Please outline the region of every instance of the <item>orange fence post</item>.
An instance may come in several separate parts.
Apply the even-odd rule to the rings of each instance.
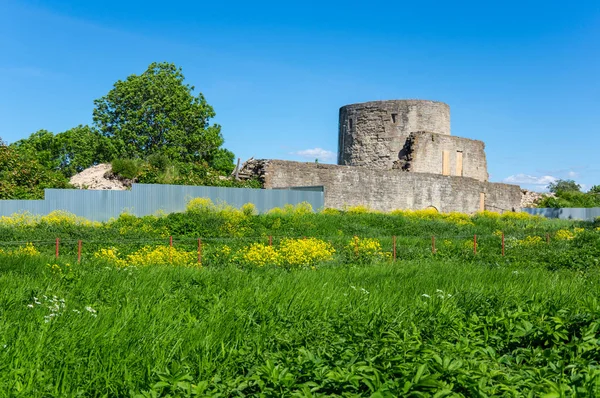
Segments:
[[[477,254],[477,236],[475,233],[474,238],[474,254]]]
[[[58,260],[59,254],[59,238],[56,238],[55,255],[55,256]]]
[[[272,236],[269,236],[269,246],[272,246]]]
[[[354,237],[355,247],[355,256],[358,257],[358,236],[355,235]]]
[[[82,262],[81,261],[82,244],[82,240],[78,240],[78,263]]]
[[[547,244],[550,244],[550,236],[548,232],[546,235],[546,238]]]
[[[393,261],[395,262],[397,257],[396,240],[396,236],[393,236]]]
[[[198,264],[201,265],[202,263],[202,243],[200,238],[198,238]]]
[[[505,256],[505,237],[503,232],[502,235],[502,256]]]
[[[434,254],[436,253],[435,242],[435,236],[432,236],[431,244],[432,246],[432,253]]]

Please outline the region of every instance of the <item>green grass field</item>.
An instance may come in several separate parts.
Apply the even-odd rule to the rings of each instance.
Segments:
[[[88,225],[63,219],[21,224],[0,219],[0,232],[5,233],[0,256],[0,396],[36,397],[104,396],[108,397],[251,396],[415,396],[506,396],[587,397],[600,395],[600,274],[599,270],[600,232],[597,225],[479,215],[465,220],[374,214],[282,214],[233,216],[212,212],[139,219],[128,216],[104,225]],[[219,260],[210,253],[227,245],[243,253],[251,242],[264,241],[273,234],[275,248],[283,236],[317,236],[337,248],[332,260],[312,267],[252,266],[237,260]],[[167,244],[167,237],[173,234],[176,246],[193,253],[196,236],[206,240],[203,266],[175,266],[171,264],[121,267],[91,255],[98,248],[113,246],[130,253],[142,245]],[[387,256],[371,261],[344,250],[355,235],[377,238],[384,252],[390,253],[393,235],[398,237],[398,259],[394,262]],[[76,263],[76,238],[86,241],[82,263]],[[498,230],[507,233],[507,254],[501,256]],[[62,238],[60,259],[53,258],[53,238]],[[32,241],[39,254],[14,249]],[[439,236],[439,251],[432,254],[430,236]],[[477,255],[469,244],[474,233],[479,235]]]
[[[593,396],[599,392],[599,367],[600,275],[596,272],[553,271],[476,265],[444,260],[421,260],[361,267],[336,267],[294,272],[270,268],[250,270],[159,267],[120,269],[92,263],[73,266],[69,279],[54,272],[42,261],[15,258],[3,261],[0,267],[0,393],[5,396],[228,396],[373,396],[542,396]]]

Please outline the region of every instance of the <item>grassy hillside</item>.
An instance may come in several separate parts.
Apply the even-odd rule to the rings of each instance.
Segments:
[[[0,396],[73,396],[77,394],[119,396],[255,396],[321,396],[326,395],[359,396],[444,396],[539,395],[543,393],[591,396],[598,392],[598,341],[600,278],[596,270],[583,274],[568,271],[554,272],[532,268],[516,270],[501,266],[473,266],[459,261],[434,259],[371,266],[329,267],[313,271],[289,272],[275,267],[249,270],[172,267],[116,268],[94,263],[70,266],[71,270],[60,272],[37,259],[11,258],[0,262]]]
[[[251,205],[238,210],[197,199],[191,202],[187,213],[141,218],[125,215],[108,223],[92,223],[60,212],[42,218],[23,215],[0,219],[0,389],[0,396],[134,396],[138,397],[197,396],[548,396],[597,396],[600,389],[600,322],[599,285],[600,230],[596,224],[546,220],[519,214],[440,215],[428,212],[371,213],[362,208],[313,214],[304,206],[281,208],[265,215],[255,215]],[[82,240],[82,262],[77,262],[77,241]],[[396,239],[396,261],[393,257],[393,235]],[[502,257],[502,232],[506,251]],[[57,236],[60,252],[55,258]],[[437,239],[432,253],[432,235]]]
[[[267,256],[269,242],[277,249],[292,238],[296,246],[303,246],[306,251],[312,250],[314,245],[329,245],[334,251],[331,261],[335,263],[370,262],[372,252],[387,258],[393,257],[394,236],[396,241],[396,259],[403,260],[432,258],[435,246],[435,256],[485,263],[535,264],[551,268],[586,268],[596,264],[600,255],[600,235],[594,223],[581,223],[532,217],[524,213],[507,213],[502,216],[488,212],[470,216],[458,213],[442,214],[426,211],[400,211],[389,214],[370,212],[363,208],[352,208],[344,212],[328,209],[315,214],[305,205],[272,210],[269,214],[256,215],[251,204],[237,210],[227,206],[216,206],[204,199],[193,199],[186,212],[140,218],[125,214],[107,223],[93,223],[61,212],[42,217],[20,215],[0,218],[0,250],[9,251],[31,242],[40,253],[50,255],[55,253],[55,239],[60,238],[60,255],[74,259],[77,253],[78,241],[82,239],[82,258],[87,261],[103,249],[115,251],[121,257],[141,251],[150,251],[158,246],[164,248],[173,237],[173,246],[189,258],[197,257],[198,239],[202,240],[202,264],[206,266],[223,266],[232,262],[241,263],[239,257],[252,246],[263,256]],[[502,256],[502,233],[505,241],[505,256]],[[316,238],[306,243],[297,242],[305,238]],[[368,259],[363,258],[362,253],[370,254]]]

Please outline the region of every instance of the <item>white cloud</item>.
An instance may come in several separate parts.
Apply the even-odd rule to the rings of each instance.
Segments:
[[[538,177],[529,175],[522,173],[517,174],[508,177],[503,180],[504,183],[514,184],[535,185],[544,187],[551,183],[556,181],[558,178],[549,175],[543,176]]]
[[[291,154],[295,155],[312,160],[317,159],[321,161],[331,161],[335,159],[337,155],[333,152],[318,147],[317,148],[301,150],[300,151],[292,152]]]
[[[568,174],[567,174],[569,178],[575,178],[579,176],[579,174],[578,173],[573,171],[569,171]]]

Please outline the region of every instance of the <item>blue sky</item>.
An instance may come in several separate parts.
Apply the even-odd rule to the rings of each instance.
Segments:
[[[76,125],[91,123],[93,100],[107,94],[115,81],[145,70],[152,61],[170,61],[182,67],[188,83],[204,94],[215,110],[227,145],[237,156],[314,161],[317,153],[320,161],[336,162],[338,108],[346,104],[383,99],[422,98],[446,102],[451,106],[452,135],[485,140],[490,180],[510,182],[539,191],[554,178],[571,178],[587,187],[600,183],[600,76],[600,1],[512,1],[384,2],[376,0],[368,2],[227,2],[83,1],[1,0],[0,15],[0,137],[10,143],[42,128],[58,133]]]

